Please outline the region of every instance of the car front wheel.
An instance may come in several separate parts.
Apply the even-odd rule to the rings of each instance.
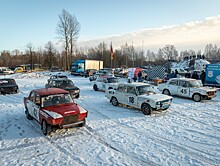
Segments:
[[[112,96],[112,100],[111,98],[112,105],[117,106],[118,106],[118,103],[117,98],[113,97]]]
[[[150,105],[148,104],[143,104],[142,107],[142,111],[144,114],[145,115],[150,115],[152,111],[152,109]]]
[[[45,136],[49,134],[50,134],[51,130],[50,124],[49,126],[45,120],[43,120],[42,123],[42,127],[43,133]]]
[[[33,118],[29,113],[28,109],[27,110],[27,107],[25,111],[26,117],[28,120],[32,120]]]
[[[162,93],[166,95],[170,95],[170,91],[166,89],[164,89]]]
[[[94,85],[93,88],[95,91],[98,91],[98,89],[97,85]]]
[[[194,94],[192,97],[195,102],[200,102],[201,100],[201,95],[199,94]]]

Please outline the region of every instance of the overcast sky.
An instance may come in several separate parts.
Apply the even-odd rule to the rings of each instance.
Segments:
[[[78,42],[80,46],[95,46],[100,42],[113,43],[113,47],[117,48],[126,42],[130,45],[133,41],[134,46],[139,47],[143,46],[146,48],[155,50],[167,44],[174,44],[179,50],[190,49],[203,49],[206,44],[210,43],[220,45],[220,0],[110,0],[42,0],[1,0],[0,4],[1,8],[0,13],[0,51],[5,50],[12,50],[16,49],[25,50],[27,43],[31,42],[36,47],[43,46],[49,41],[57,42],[56,28],[58,21],[58,16],[64,8],[70,13],[75,15],[81,25],[80,36]]]

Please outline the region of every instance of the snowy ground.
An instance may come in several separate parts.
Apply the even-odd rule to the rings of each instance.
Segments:
[[[25,116],[24,112],[23,97],[26,97],[32,89],[39,88],[43,88],[48,78],[49,77],[41,74],[31,73],[30,74],[14,75],[8,77],[15,78],[20,89],[20,93],[11,95],[0,95],[0,165],[85,165],[135,165],[206,165],[220,165],[220,93],[218,90],[218,96],[212,100],[198,103],[188,99],[174,97],[172,104],[166,113],[154,114],[150,116],[146,116],[140,111],[129,108],[121,107],[114,107],[104,96],[104,92],[95,92],[92,88],[91,84],[87,78],[79,77],[75,77],[68,75],[81,90],[80,98],[75,101],[87,109],[89,113],[86,126],[82,128],[74,128],[58,130],[50,136],[45,137],[42,133],[38,124],[34,121],[28,121]]]

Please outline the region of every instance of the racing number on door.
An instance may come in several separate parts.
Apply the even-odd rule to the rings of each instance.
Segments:
[[[181,89],[181,91],[180,92],[184,94],[188,93],[187,92],[187,89]]]
[[[134,97],[128,97],[128,103],[134,104]]]

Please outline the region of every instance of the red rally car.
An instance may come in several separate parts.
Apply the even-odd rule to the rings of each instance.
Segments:
[[[56,128],[67,128],[75,126],[83,127],[84,126],[86,122],[86,118],[89,112],[77,104],[72,100],[71,96],[68,91],[62,89],[56,88],[44,88],[42,89],[36,89],[31,91],[28,97],[24,97],[25,114],[26,114],[27,119],[31,120],[34,119],[40,124],[44,135],[50,134],[51,131]]]

